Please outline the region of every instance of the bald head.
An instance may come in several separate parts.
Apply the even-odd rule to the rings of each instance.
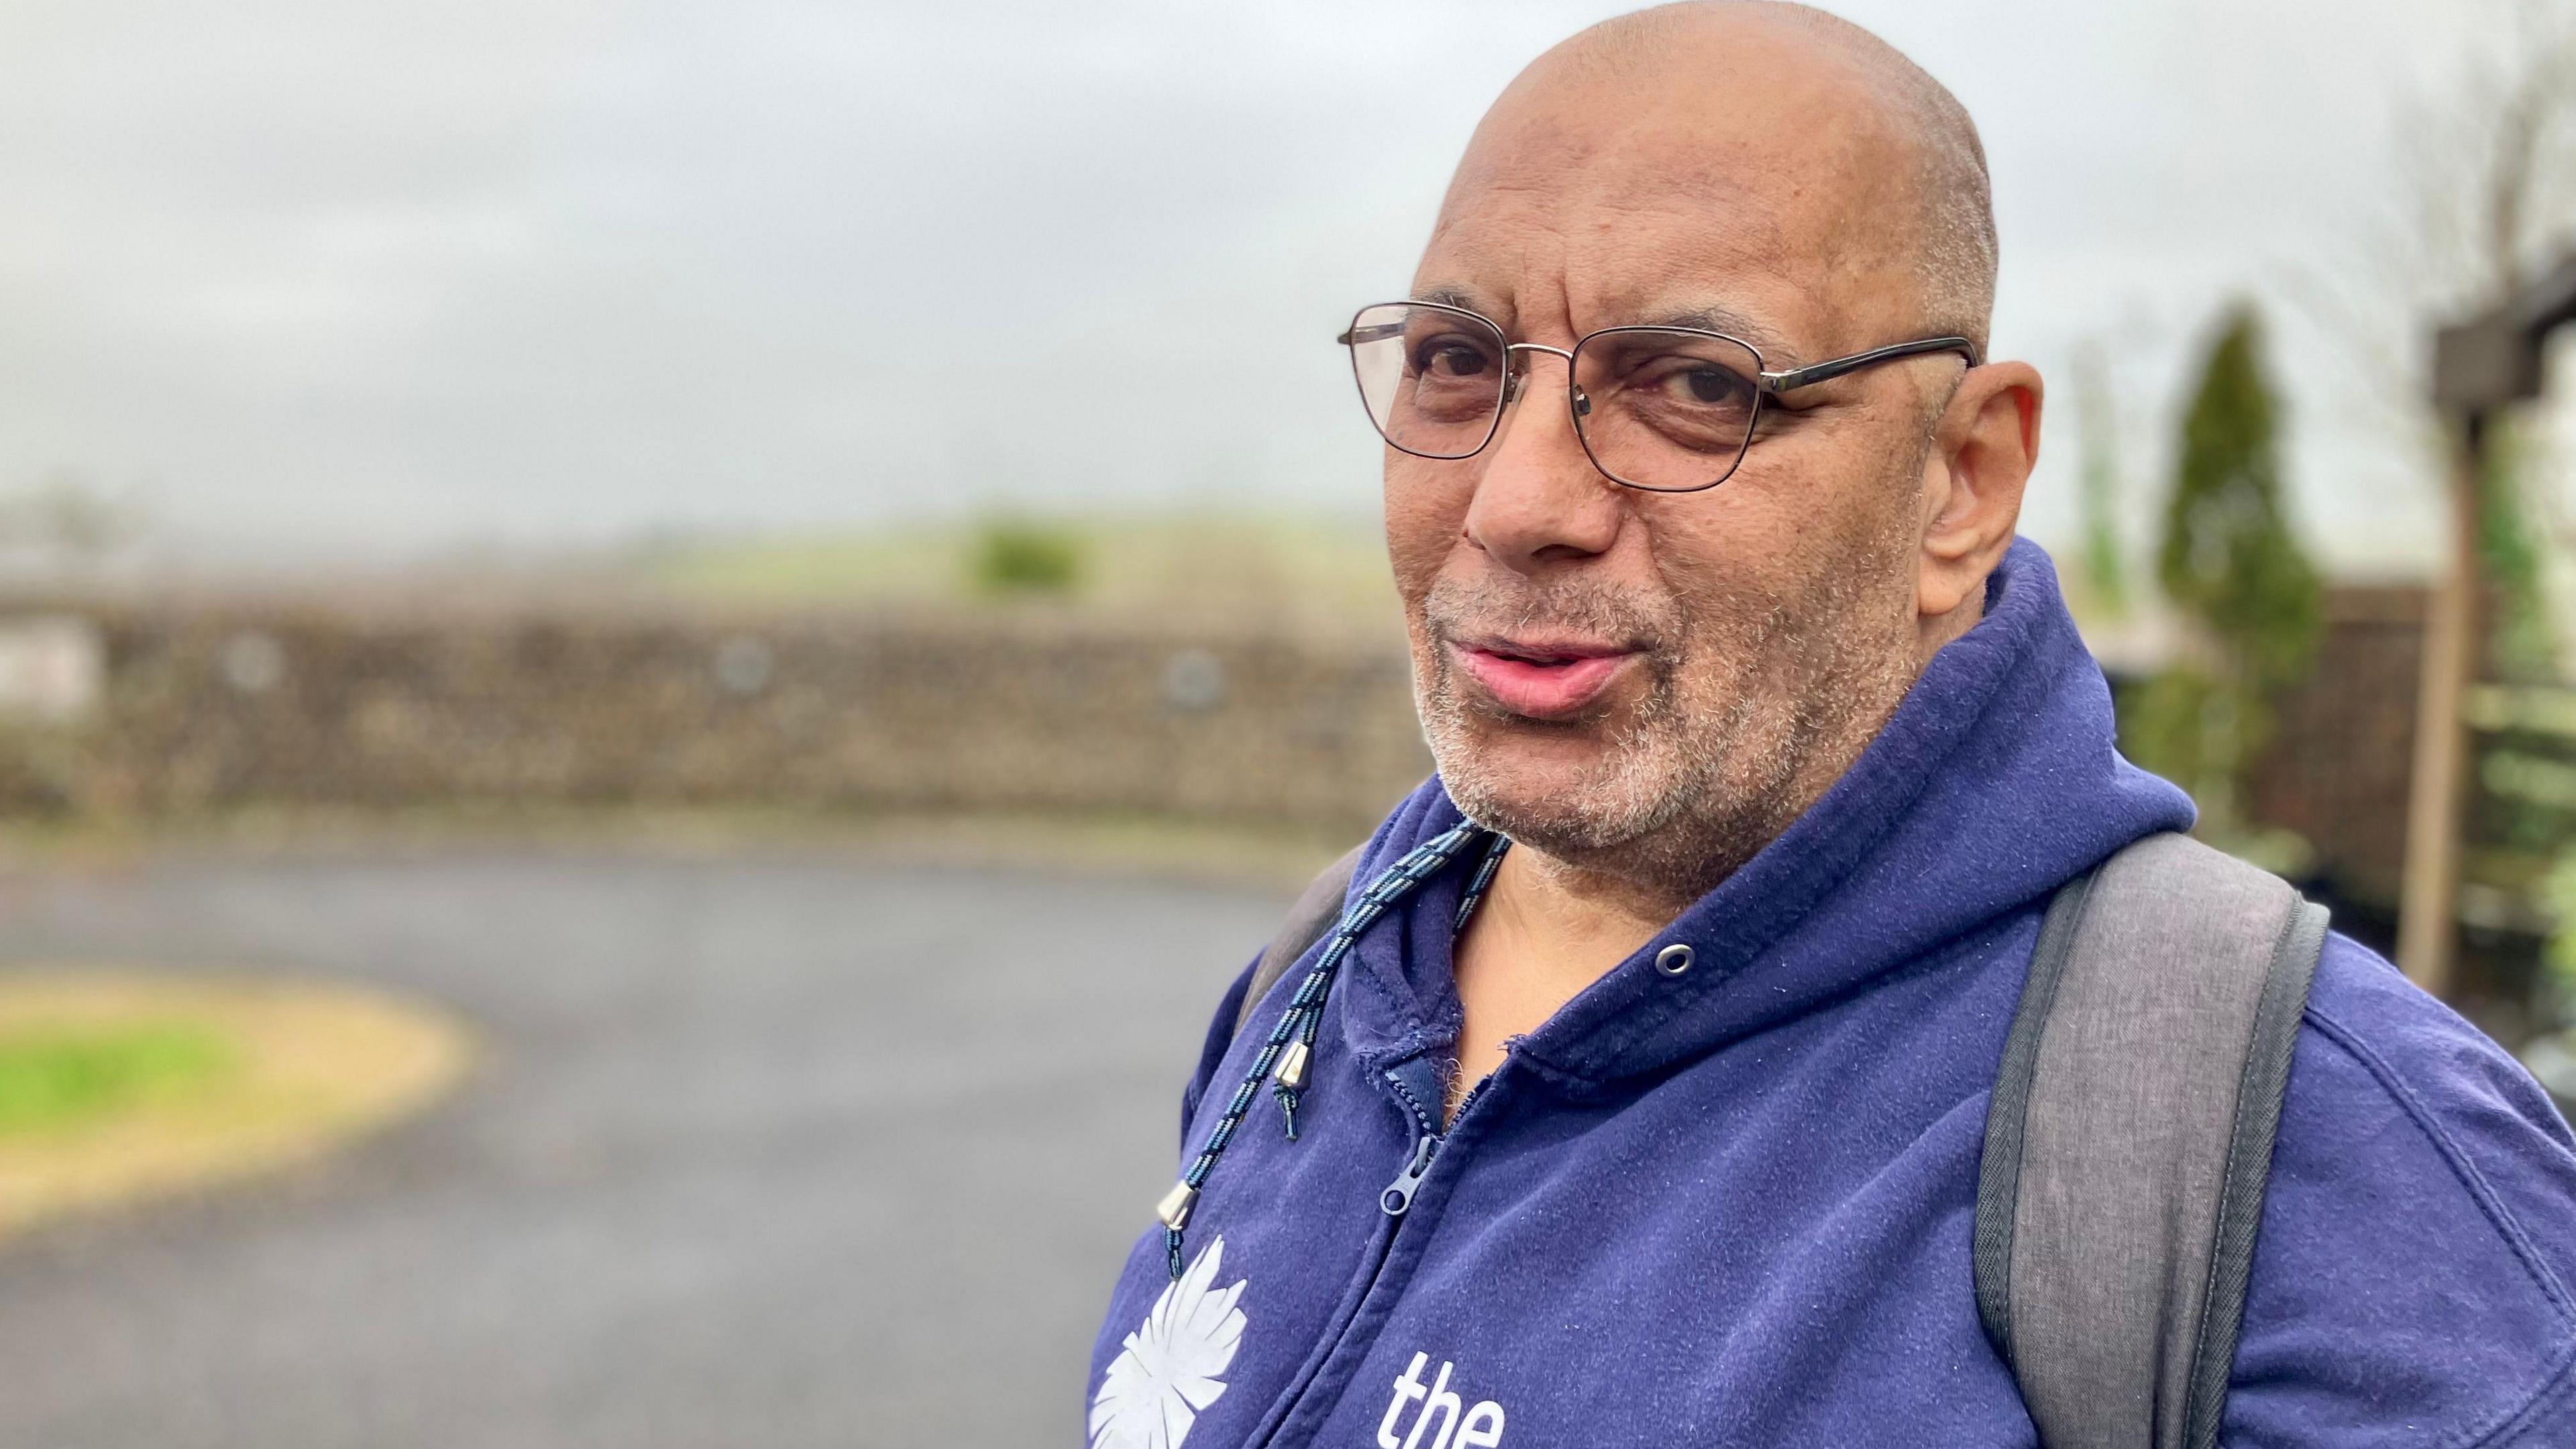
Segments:
[[[1987,180],[1977,133],[1957,101],[1907,59],[1857,27],[1800,5],[1738,2],[1671,5],[1595,26],[1532,63],[1486,113],[1461,161],[1415,275],[1402,355],[1375,374],[1411,417],[1478,417],[1465,403],[1495,398],[1485,440],[1409,451],[1389,435],[1384,494],[1390,557],[1413,644],[1417,694],[1444,785],[1467,815],[1556,860],[1669,903],[1690,900],[1773,838],[1855,760],[1932,654],[1973,627],[2012,534],[2037,444],[2042,381],[2025,363],[1961,358],[1941,338],[1986,339],[1997,263]],[[1767,384],[1745,375],[1751,361],[1707,332],[1752,345]]]
[[[1737,167],[1739,187],[1777,181],[1773,205],[1794,199],[1815,207],[1826,222],[1816,237],[1836,270],[1894,269],[1910,283],[1914,330],[1962,334],[1986,346],[1995,291],[1997,242],[1985,154],[1972,118],[1948,90],[1886,41],[1837,16],[1785,0],[1685,0],[1605,21],[1559,45],[1528,68],[1497,104],[1458,178],[1496,179],[1477,151],[1548,111],[1574,125],[1661,116],[1685,147],[1697,140],[1712,181],[1724,182],[1729,156],[1766,150],[1782,167]]]

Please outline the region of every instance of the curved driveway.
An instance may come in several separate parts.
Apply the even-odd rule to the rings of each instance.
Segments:
[[[0,962],[126,960],[185,970],[251,969],[371,982],[447,1005],[476,1025],[482,1058],[466,1089],[434,1112],[350,1153],[283,1177],[0,1243],[0,1441],[55,1449],[594,1446],[1018,1446],[1078,1442],[1085,1357],[1111,1275],[1173,1168],[1178,1090],[1215,995],[1273,926],[1285,897],[1197,886],[926,868],[784,853],[699,861],[594,852],[449,851],[347,860],[158,859],[126,871],[17,877],[0,886]]]

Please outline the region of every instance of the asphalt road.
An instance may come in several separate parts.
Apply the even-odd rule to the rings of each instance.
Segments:
[[[1284,896],[1195,886],[875,864],[792,854],[700,861],[543,852],[450,852],[352,861],[158,860],[111,874],[67,872],[0,883],[0,963],[74,959],[375,982],[450,1007],[475,1025],[482,1057],[458,1097],[372,1143],[284,1177],[48,1229],[0,1246],[0,1445],[74,1449],[612,1446],[1019,1446],[1079,1442],[1086,1356],[1111,1276],[1174,1166],[1177,1092],[1216,994],[1274,925]]]

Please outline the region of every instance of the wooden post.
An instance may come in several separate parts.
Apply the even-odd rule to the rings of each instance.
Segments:
[[[2484,664],[2480,615],[2485,602],[2480,554],[2485,421],[2501,409],[2542,395],[2544,341],[2554,330],[2576,324],[2576,254],[2571,254],[2536,284],[2520,287],[2481,314],[2435,331],[2430,402],[2454,424],[2451,492],[2453,527],[2451,563],[2428,612],[2420,683],[2399,927],[2398,962],[2410,978],[2438,996],[2448,996],[2454,987],[2459,882],[2472,753],[2461,706]]]
[[[2414,742],[2398,944],[2398,962],[2407,976],[2436,997],[2448,997],[2453,986],[2458,917],[2458,892],[2471,752],[2463,712],[2465,696],[2480,667],[2479,620],[2482,571],[2479,560],[2484,429],[2476,412],[2466,413],[2455,430],[2451,486],[2453,544],[2449,567],[2432,595],[2425,631]]]

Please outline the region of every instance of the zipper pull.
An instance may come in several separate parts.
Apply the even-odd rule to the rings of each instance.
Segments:
[[[1437,1135],[1426,1134],[1418,1142],[1409,1161],[1394,1181],[1382,1192],[1380,1202],[1383,1211],[1390,1217],[1400,1217],[1405,1213],[1428,1168],[1441,1139]]]

